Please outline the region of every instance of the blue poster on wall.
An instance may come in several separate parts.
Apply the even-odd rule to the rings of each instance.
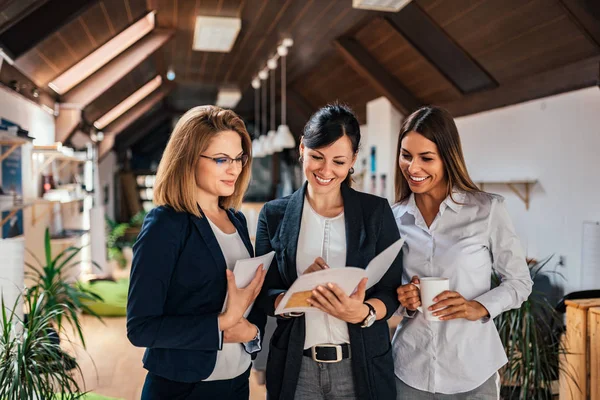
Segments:
[[[21,203],[23,199],[22,180],[22,157],[21,148],[17,148],[5,159],[1,163],[1,178],[0,185],[5,194],[14,195],[16,203]],[[23,212],[20,210],[9,218],[2,227],[2,238],[8,238],[23,235]],[[11,211],[3,211],[0,220],[4,221],[10,215]],[[0,150],[0,154],[7,152],[11,146],[3,146]]]

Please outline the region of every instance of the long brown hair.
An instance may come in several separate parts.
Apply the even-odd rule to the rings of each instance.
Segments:
[[[200,156],[208,147],[211,139],[221,132],[226,131],[235,131],[241,136],[243,153],[248,155],[249,159],[236,181],[234,193],[230,196],[220,198],[219,203],[221,207],[239,209],[244,195],[249,185],[251,170],[251,139],[241,118],[232,111],[213,106],[199,106],[189,110],[178,121],[169,140],[158,168],[154,196],[156,206],[169,205],[177,211],[183,211],[201,217],[200,211],[195,198],[196,188],[196,167]]]
[[[408,198],[412,192],[400,168],[399,163],[401,152],[401,144],[404,137],[410,132],[416,132],[436,144],[443,163],[447,182],[447,189],[446,196],[452,195],[453,187],[466,192],[482,192],[471,179],[468,173],[457,128],[451,115],[447,110],[432,106],[427,106],[419,109],[406,118],[401,127],[397,148],[395,179],[395,201],[399,202]]]

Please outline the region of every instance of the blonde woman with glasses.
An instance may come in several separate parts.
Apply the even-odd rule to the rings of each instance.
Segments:
[[[253,311],[246,319],[242,315],[259,293],[265,276],[263,269],[259,267],[250,285],[244,289],[237,289],[231,270],[237,261],[254,255],[244,216],[236,210],[240,205],[250,179],[250,164],[251,140],[243,122],[234,112],[211,106],[195,107],[182,116],[173,131],[158,169],[155,196],[156,207],[147,216],[135,245],[127,312],[127,332],[129,340],[136,346],[147,348],[143,360],[144,366],[148,371],[142,395],[142,400],[213,399],[247,400],[249,396],[248,380],[252,355],[260,350],[260,332],[257,326],[264,326],[265,315]],[[227,305],[222,312],[227,294]]]

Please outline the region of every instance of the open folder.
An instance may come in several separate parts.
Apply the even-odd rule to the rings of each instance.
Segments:
[[[315,272],[299,276],[286,293],[276,309],[275,314],[277,315],[290,312],[298,312],[321,311],[310,306],[306,300],[311,297],[313,289],[320,285],[325,285],[328,283],[335,283],[348,295],[352,294],[361,280],[366,277],[368,277],[367,290],[378,283],[385,274],[398,255],[404,242],[404,239],[399,239],[374,258],[371,261],[365,269],[353,267],[337,268],[333,268]]]
[[[250,284],[255,275],[259,265],[263,264],[263,269],[268,270],[272,262],[275,252],[272,251],[262,256],[239,260],[237,260],[233,270],[233,271],[237,288],[244,288]],[[251,310],[254,303],[252,303],[248,308],[244,314],[244,317],[247,317]],[[226,296],[222,310],[225,311],[228,296]]]

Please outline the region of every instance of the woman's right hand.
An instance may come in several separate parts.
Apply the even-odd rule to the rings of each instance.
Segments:
[[[254,301],[260,292],[265,278],[266,273],[262,263],[257,269],[255,276],[247,287],[243,288],[238,288],[236,284],[233,272],[226,270],[227,284],[227,290],[228,296],[225,311],[219,315],[219,326],[222,332],[234,326],[242,319],[244,314],[247,309]]]
[[[416,311],[419,306],[421,306],[420,292],[416,285],[420,283],[418,276],[413,276],[411,282],[405,285],[403,285],[397,288],[398,299],[403,307],[410,311]]]
[[[314,262],[314,263],[309,266],[303,273],[303,275],[306,274],[326,269],[329,269],[329,267],[326,263],[324,259],[320,257],[317,257]]]

